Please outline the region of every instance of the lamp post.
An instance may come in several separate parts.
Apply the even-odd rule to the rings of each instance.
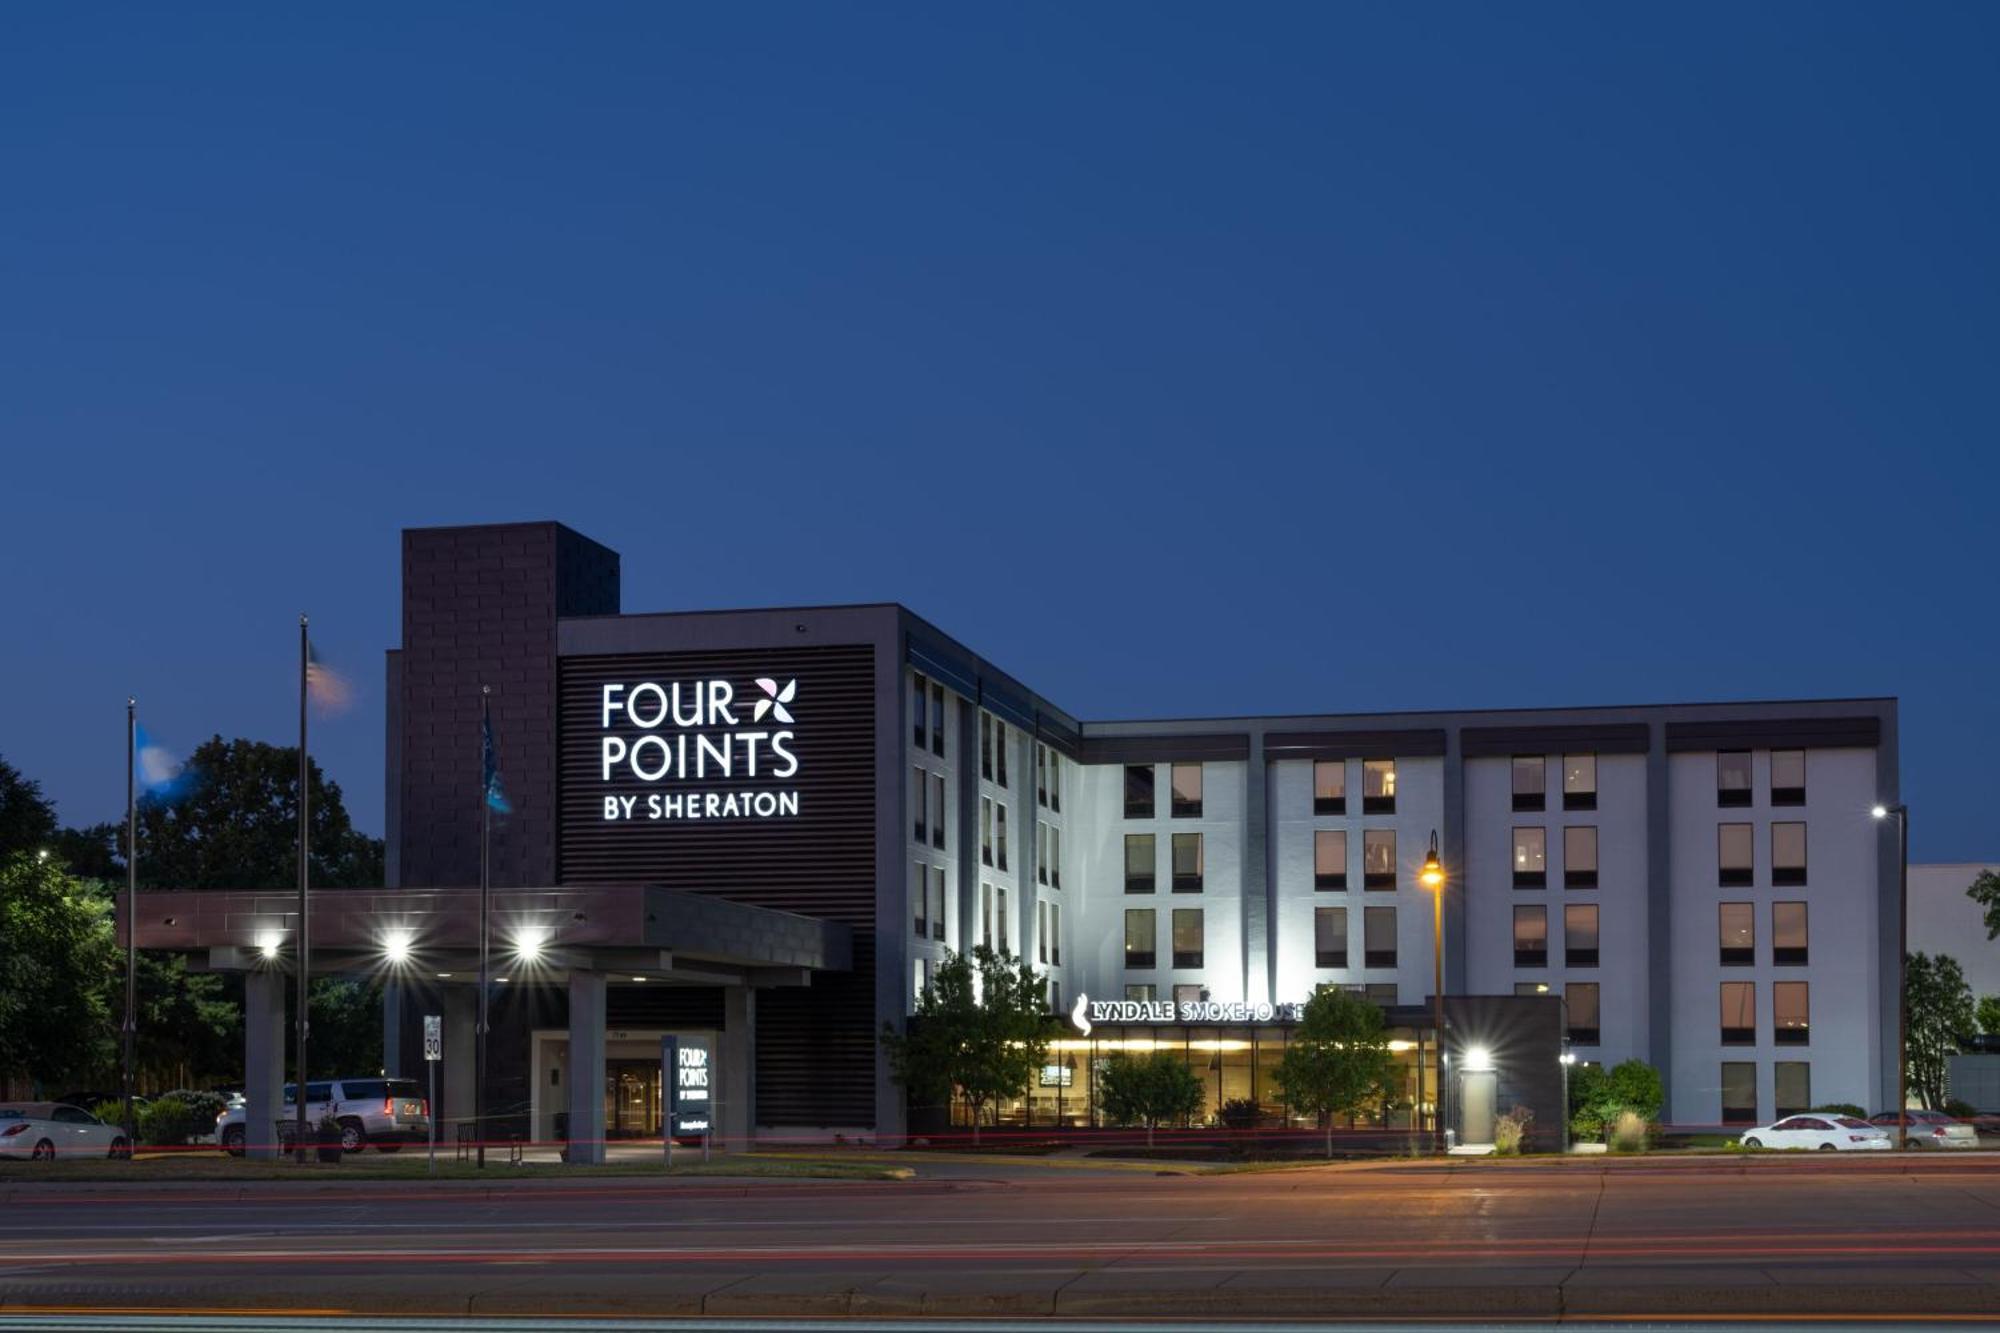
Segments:
[[[1445,1021],[1442,965],[1443,943],[1442,920],[1442,898],[1447,878],[1439,856],[1438,833],[1432,829],[1427,855],[1419,874],[1419,882],[1434,895],[1434,1040],[1437,1070],[1434,1103],[1434,1119],[1438,1142],[1444,1142],[1443,1108],[1445,1099],[1444,1038]]]
[[[1898,952],[1897,968],[1898,1008],[1897,1095],[1897,1149],[1907,1149],[1907,1044],[1908,1022],[1906,977],[1907,959],[1907,918],[1909,846],[1909,813],[1906,804],[1898,802],[1890,805],[1876,804],[1870,814],[1878,821],[1893,816],[1897,819],[1899,847]]]

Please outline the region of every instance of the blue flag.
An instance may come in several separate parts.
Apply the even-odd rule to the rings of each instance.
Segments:
[[[140,795],[169,803],[185,794],[192,782],[192,771],[163,747],[154,742],[143,727],[135,727],[134,764],[134,781]]]
[[[484,716],[482,720],[483,788],[486,805],[496,812],[502,814],[511,813],[511,808],[503,790],[490,716]]]

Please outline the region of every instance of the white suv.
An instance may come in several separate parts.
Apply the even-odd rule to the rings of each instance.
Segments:
[[[367,1077],[308,1082],[306,1114],[308,1137],[315,1133],[320,1118],[330,1110],[341,1126],[341,1147],[348,1152],[358,1152],[372,1144],[381,1152],[395,1152],[406,1142],[426,1142],[431,1131],[427,1103],[415,1079]],[[242,1156],[245,1150],[247,1104],[234,1100],[216,1121],[216,1141],[231,1155]],[[284,1120],[291,1123],[298,1113],[294,1084],[284,1086]],[[277,1125],[261,1130],[277,1142]]]

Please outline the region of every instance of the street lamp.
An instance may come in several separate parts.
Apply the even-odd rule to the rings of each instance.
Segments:
[[[1907,1148],[1907,1044],[1908,1019],[1906,982],[1909,842],[1909,813],[1906,804],[1899,802],[1892,804],[1876,804],[1871,810],[1872,817],[1878,821],[1894,816],[1897,820],[1899,844],[1898,968],[1897,972],[1898,992],[1897,1115],[1898,1149]]]
[[[1434,1098],[1434,1119],[1439,1141],[1443,1142],[1445,1086],[1444,1051],[1444,1000],[1442,970],[1443,937],[1442,926],[1442,899],[1447,877],[1439,855],[1438,835],[1435,829],[1431,832],[1427,854],[1418,877],[1421,885],[1432,893],[1434,905],[1434,1016],[1437,1080]]]

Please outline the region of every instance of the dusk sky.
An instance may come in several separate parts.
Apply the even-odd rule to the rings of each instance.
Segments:
[[[314,748],[364,829],[382,831],[383,652],[399,639],[398,532],[403,526],[555,518],[622,552],[626,611],[901,600],[1082,718],[1894,695],[1902,699],[1902,770],[1919,860],[1999,860],[1994,369],[2000,365],[2000,9],[1991,5],[1053,6],[498,5],[302,9],[248,4],[16,7],[0,34],[0,750],[82,824],[122,813],[126,694],[158,741],[184,752],[211,734],[293,739],[296,615],[359,688],[354,709],[319,725]]]

